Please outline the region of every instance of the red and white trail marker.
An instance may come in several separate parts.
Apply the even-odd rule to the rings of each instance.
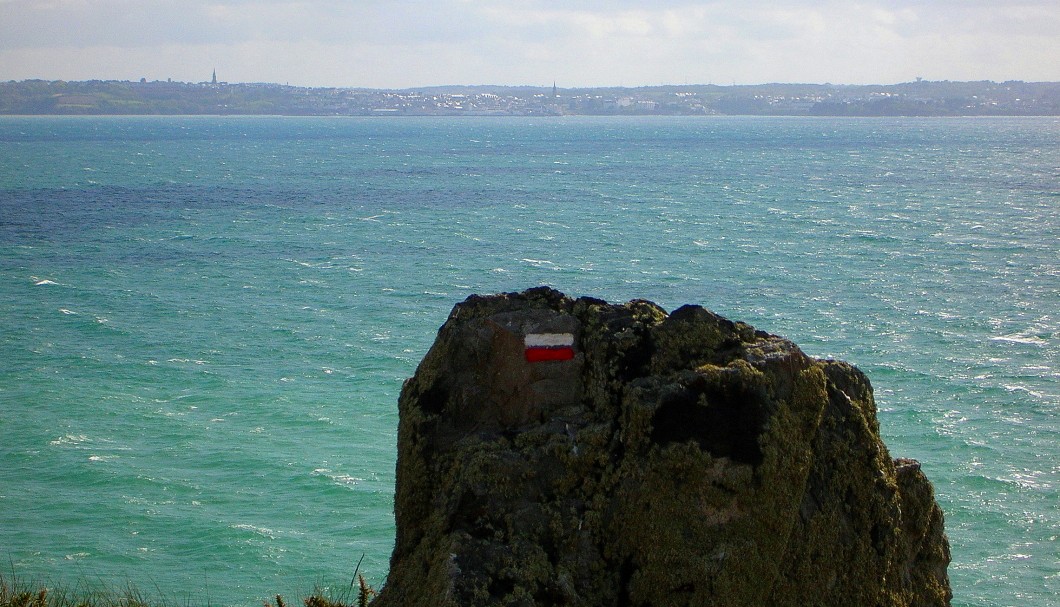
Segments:
[[[574,335],[569,333],[537,333],[535,334],[527,334],[524,339],[525,351],[525,357],[528,362],[561,361],[571,360],[574,356]]]

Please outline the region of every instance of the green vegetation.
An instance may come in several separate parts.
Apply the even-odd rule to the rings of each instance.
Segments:
[[[178,602],[142,591],[131,584],[121,587],[111,587],[104,584],[94,585],[81,580],[72,588],[57,588],[25,581],[15,576],[8,577],[0,573],[0,607],[190,607],[196,604],[191,598]],[[376,593],[367,583],[362,575],[355,573],[355,583],[337,594],[331,591],[318,588],[302,600],[305,607],[368,607]],[[290,607],[282,596],[276,594],[275,603],[264,601],[264,607]],[[202,604],[208,606],[210,602],[207,597]]]
[[[16,578],[11,580],[0,575],[0,607],[164,607],[165,602],[152,602],[148,596],[130,585],[122,589],[110,588],[94,588],[81,581],[72,589],[57,589],[28,583]]]
[[[189,83],[165,81],[58,81],[30,80],[0,82],[0,115],[317,115],[321,116],[474,115],[719,115],[834,116],[989,116],[1060,115],[1060,83],[921,81],[890,85],[775,84],[719,86],[710,84],[677,86],[576,88],[482,86],[449,86],[394,90],[351,88],[309,88],[263,83]]]

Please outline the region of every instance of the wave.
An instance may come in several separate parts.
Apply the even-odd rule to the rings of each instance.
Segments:
[[[1034,335],[1012,334],[1007,335],[990,337],[990,341],[994,341],[1014,343],[1029,345],[1042,346],[1048,345],[1048,341],[1040,337]]]

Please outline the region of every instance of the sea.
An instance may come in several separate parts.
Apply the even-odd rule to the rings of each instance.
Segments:
[[[920,459],[943,509],[953,557],[949,572],[957,607],[1060,605],[1060,129],[1059,118],[480,117],[1,117],[0,122],[0,578],[75,589],[135,589],[173,605],[251,606],[281,594],[292,604],[316,589],[342,596],[359,572],[376,588],[385,581],[392,544],[398,396],[453,306],[472,294],[518,291],[539,285],[616,302],[647,298],[670,310],[689,302],[793,340],[809,355],[847,360],[865,371],[874,385],[882,434],[892,456]]]

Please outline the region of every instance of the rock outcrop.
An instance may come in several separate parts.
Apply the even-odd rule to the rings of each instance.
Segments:
[[[397,536],[388,578],[375,607],[580,605],[585,606],[947,606],[949,548],[931,486],[914,460],[892,460],[879,436],[873,393],[867,378],[851,364],[808,357],[792,342],[689,305],[670,314],[646,300],[614,305],[592,298],[572,299],[543,286],[520,293],[471,297],[456,306],[401,396],[395,507]]]

